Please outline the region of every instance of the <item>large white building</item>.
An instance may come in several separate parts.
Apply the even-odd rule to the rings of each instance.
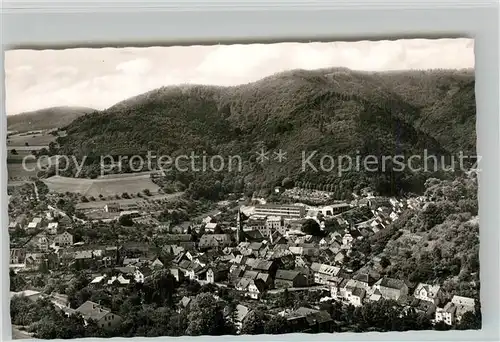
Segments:
[[[304,217],[306,212],[305,206],[299,205],[282,205],[264,204],[260,204],[255,207],[255,214],[259,215],[270,216],[280,216],[284,218],[295,218],[299,219]]]

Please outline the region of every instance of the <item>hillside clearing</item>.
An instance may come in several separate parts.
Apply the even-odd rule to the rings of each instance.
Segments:
[[[89,179],[54,176],[43,180],[48,187],[50,191],[58,193],[73,192],[88,197],[93,197],[97,198],[101,195],[105,197],[120,195],[124,193],[133,194],[140,193],[147,189],[153,194],[158,193],[160,189],[159,186],[152,182],[149,175],[138,175],[138,176],[107,178],[99,179]]]

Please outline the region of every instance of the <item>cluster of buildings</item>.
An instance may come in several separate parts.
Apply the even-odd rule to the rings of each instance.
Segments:
[[[351,203],[338,203],[321,207],[312,207],[301,205],[258,204],[247,219],[238,211],[235,232],[217,233],[219,224],[209,217],[202,222],[205,233],[195,238],[181,230],[177,233],[162,233],[161,253],[146,243],[126,243],[119,246],[92,246],[74,242],[73,235],[64,230],[66,218],[62,215],[56,220],[51,213],[44,219],[35,217],[26,227],[40,232],[22,246],[11,249],[11,267],[18,271],[35,269],[43,264],[50,270],[73,266],[91,273],[92,279],[89,286],[96,288],[112,287],[117,290],[135,283],[144,283],[155,269],[167,268],[179,283],[186,279],[205,284],[210,283],[234,289],[250,300],[258,300],[269,294],[274,294],[289,289],[301,291],[320,290],[328,292],[330,299],[357,306],[383,299],[395,300],[402,306],[433,315],[436,322],[442,321],[451,325],[460,320],[465,312],[474,310],[474,299],[454,296],[449,301],[438,284],[411,284],[404,280],[378,276],[375,272],[357,272],[347,266],[355,242],[375,234],[397,219],[406,207],[419,207],[424,202],[420,199],[398,200],[368,195],[354,199]],[[279,313],[305,332],[320,325],[329,326],[333,321],[328,314],[320,310],[301,308],[297,310]],[[104,328],[112,328],[121,323],[120,317],[98,304],[89,301],[74,310],[64,305],[59,304],[65,312],[79,312],[86,318],[91,318]],[[318,236],[309,235],[301,230],[306,220],[315,220],[323,230],[325,219],[336,220],[341,229]],[[372,218],[354,225],[344,218],[344,213],[360,206],[367,206],[371,210]],[[134,212],[134,208],[124,208],[114,203],[108,203],[103,210],[107,213],[119,215]],[[172,260],[167,266],[159,258],[160,254],[169,254]],[[240,316],[245,317],[249,311],[243,306],[238,311]],[[189,297],[182,303],[188,305]]]
[[[26,215],[20,220],[12,220],[9,225],[9,230],[13,231],[20,228],[24,230],[25,238],[11,245],[10,254],[10,267],[17,270],[23,269],[30,270],[36,269],[43,261],[47,261],[47,254],[51,254],[58,251],[58,250],[74,246],[74,236],[68,230],[71,226],[71,221],[68,216],[56,210],[49,208],[44,214],[33,217],[30,221],[26,219]]]

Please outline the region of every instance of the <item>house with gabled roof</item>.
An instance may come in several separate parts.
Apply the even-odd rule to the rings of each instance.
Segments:
[[[266,285],[262,279],[257,279],[253,280],[250,280],[250,281],[247,288],[247,292],[245,295],[253,299],[259,299],[265,291],[266,289]]]
[[[314,274],[314,282],[318,284],[330,285],[334,279],[340,271],[340,268],[335,266],[324,264],[320,264],[315,262],[311,264],[311,269]]]
[[[312,333],[327,332],[331,331],[331,327],[334,322],[331,316],[327,311],[308,308],[304,307],[301,307],[296,310],[284,314],[293,332]]]
[[[249,312],[249,308],[245,306],[238,304],[237,304],[234,310],[234,314],[233,314],[230,309],[227,305],[224,310],[224,316],[234,324],[238,334],[241,330],[243,321],[248,314]]]
[[[237,291],[241,291],[242,292],[247,291],[248,286],[252,280],[252,279],[241,277],[243,278],[239,278],[236,283],[235,288]]]
[[[107,277],[106,275],[101,275],[96,277],[91,281],[89,285],[91,286],[95,286],[104,284]]]
[[[375,279],[368,273],[360,272],[362,273],[356,273],[349,282],[348,286],[356,287],[365,289],[367,291],[371,288],[375,281]]]
[[[120,316],[115,314],[109,309],[104,307],[97,303],[89,301],[87,301],[75,310],[75,311],[81,314],[86,322],[90,320],[96,322],[99,327],[103,329],[113,329],[119,326],[122,320]]]
[[[276,288],[304,287],[308,285],[308,280],[304,275],[297,271],[287,270],[277,270],[274,283]]]
[[[155,258],[150,266],[150,267],[154,269],[155,268],[163,268],[164,264],[163,263],[159,258]]]
[[[414,297],[418,299],[430,302],[438,306],[440,299],[443,299],[442,293],[440,285],[431,285],[423,283],[419,283],[416,288],[414,292]]]
[[[211,233],[215,232],[216,229],[218,225],[216,222],[210,222],[205,224],[205,231],[208,232],[213,232]]]
[[[475,310],[475,300],[472,298],[454,295],[451,301],[456,307],[456,317],[457,321],[461,320],[463,315],[467,312],[474,312]]]
[[[251,268],[253,270],[255,270],[261,272],[265,272],[269,274],[274,275],[278,267],[278,263],[277,262],[273,260],[253,259],[253,262],[247,263]],[[250,260],[249,258],[247,261]]]
[[[179,262],[178,268],[184,272],[184,276],[192,280],[196,280],[199,279],[200,273],[200,272],[205,271],[206,273],[206,268],[205,268],[194,262],[186,260],[183,260],[180,264]]]
[[[435,321],[436,323],[440,322],[444,322],[448,325],[452,325],[455,323],[456,319],[456,310],[457,308],[454,303],[450,302],[448,302],[443,308],[437,307],[435,313]]]
[[[107,285],[115,285],[122,286],[129,285],[130,283],[130,279],[127,279],[120,274],[119,276],[113,276],[107,281]]]
[[[381,294],[384,299],[398,300],[406,298],[408,294],[408,287],[404,281],[402,280],[387,277],[383,277],[373,285],[373,288],[379,290]]]
[[[365,297],[366,293],[365,289],[358,287],[351,287],[347,286],[345,292],[345,300],[346,300],[351,304],[355,306],[361,306],[362,302]]]
[[[176,280],[178,282],[182,282],[184,279],[184,271],[183,271],[177,267],[173,267],[169,269],[170,274],[172,274]]]
[[[209,283],[213,283],[227,280],[228,278],[229,272],[229,268],[227,265],[223,264],[215,264],[217,265],[209,266],[206,274],[206,278]]]
[[[230,260],[231,263],[238,264],[245,264],[247,257],[241,254],[239,254],[234,257],[234,258]]]
[[[13,265],[25,263],[26,253],[25,249],[21,248],[11,248],[10,251],[10,264]]]

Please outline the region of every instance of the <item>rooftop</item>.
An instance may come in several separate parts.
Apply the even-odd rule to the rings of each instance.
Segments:
[[[287,280],[294,280],[300,273],[296,271],[284,270],[278,270],[276,274],[276,279]]]

